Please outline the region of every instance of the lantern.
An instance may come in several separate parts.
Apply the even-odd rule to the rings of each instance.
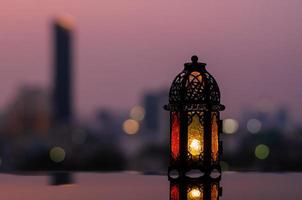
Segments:
[[[219,197],[223,196],[222,195],[222,187],[220,187],[220,177],[216,179],[210,178],[212,177],[208,177],[200,180],[194,179],[182,181],[176,180],[171,180],[170,183],[170,200],[219,200]]]
[[[163,107],[170,112],[170,155],[169,178],[171,170],[176,170],[181,177],[185,177],[188,171],[195,170],[199,170],[204,173],[209,175],[212,171],[216,170],[221,174],[221,169],[219,164],[222,151],[222,143],[219,139],[222,128],[222,121],[220,120],[219,111],[224,110],[224,106],[220,104],[220,93],[219,88],[213,76],[207,72],[205,63],[200,63],[197,56],[191,57],[192,63],[184,63],[184,70],[178,75],[176,77],[171,86],[169,94],[169,104]]]

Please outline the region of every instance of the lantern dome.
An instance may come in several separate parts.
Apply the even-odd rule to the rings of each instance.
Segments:
[[[204,111],[208,110],[215,111],[220,111],[224,110],[224,106],[220,104],[220,91],[217,83],[211,74],[205,69],[206,63],[200,63],[197,56],[191,56],[192,63],[184,63],[184,69],[181,73],[177,75],[172,84],[170,89],[169,96],[169,104],[165,108],[172,111],[181,111],[179,110],[190,111],[197,110]]]

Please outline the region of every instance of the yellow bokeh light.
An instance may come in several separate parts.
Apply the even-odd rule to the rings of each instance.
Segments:
[[[135,120],[140,121],[142,121],[144,119],[145,115],[145,109],[141,106],[136,106],[132,108],[130,112],[130,117]]]
[[[65,159],[66,154],[64,149],[61,147],[56,146],[58,147],[53,147],[50,151],[49,153],[50,159],[54,162],[58,163],[64,161]]]
[[[132,119],[130,119],[126,120],[123,124],[123,129],[126,134],[132,135],[136,134],[139,130],[140,126],[138,122],[137,121]]]
[[[236,133],[239,127],[239,126],[238,122],[234,119],[227,119],[223,120],[223,132],[228,134],[232,134]]]
[[[203,197],[202,193],[199,188],[195,187],[197,188],[192,188],[189,192],[187,196],[188,198],[188,200],[198,200],[202,199],[202,195]]]

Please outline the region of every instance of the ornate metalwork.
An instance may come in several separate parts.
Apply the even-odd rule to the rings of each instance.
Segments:
[[[208,73],[205,68],[206,64],[204,63],[197,63],[186,63],[183,71],[179,74],[176,77],[172,83],[169,94],[169,105],[165,108],[172,111],[183,110],[191,111],[189,110],[215,110],[220,111],[224,109],[224,106],[220,104],[220,91],[218,85],[213,76]]]
[[[183,71],[177,75],[172,83],[169,94],[169,104],[163,107],[168,111],[179,113],[179,125],[180,129],[179,144],[179,158],[170,158],[170,163],[169,172],[175,168],[180,173],[180,177],[185,177],[187,172],[193,169],[197,169],[209,175],[214,170],[221,172],[219,164],[220,158],[222,151],[222,144],[219,140],[219,134],[221,131],[221,122],[219,118],[219,112],[225,109],[224,105],[220,104],[220,91],[217,83],[211,74],[207,72],[205,63],[199,63],[197,56],[192,56],[192,63],[186,63]],[[192,129],[193,118],[197,115],[198,117],[198,121],[196,121]],[[215,125],[212,124],[214,120],[212,120],[215,115]],[[196,148],[191,153],[192,148]],[[188,130],[190,126],[191,133],[189,130]],[[198,134],[196,136],[196,130]]]
[[[204,116],[203,112],[199,111],[190,111],[192,112],[188,112],[188,125],[191,124],[192,120],[192,117],[195,115],[197,115],[199,119],[200,124],[203,125],[204,123]]]

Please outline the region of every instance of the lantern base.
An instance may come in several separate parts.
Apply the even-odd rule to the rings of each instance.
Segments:
[[[215,178],[220,177],[222,172],[221,170],[221,166],[219,165],[214,165],[209,168],[204,167],[194,168],[183,168],[169,167],[168,170],[168,178],[169,180],[182,179],[186,180],[187,179],[203,179],[206,177],[210,177]]]

